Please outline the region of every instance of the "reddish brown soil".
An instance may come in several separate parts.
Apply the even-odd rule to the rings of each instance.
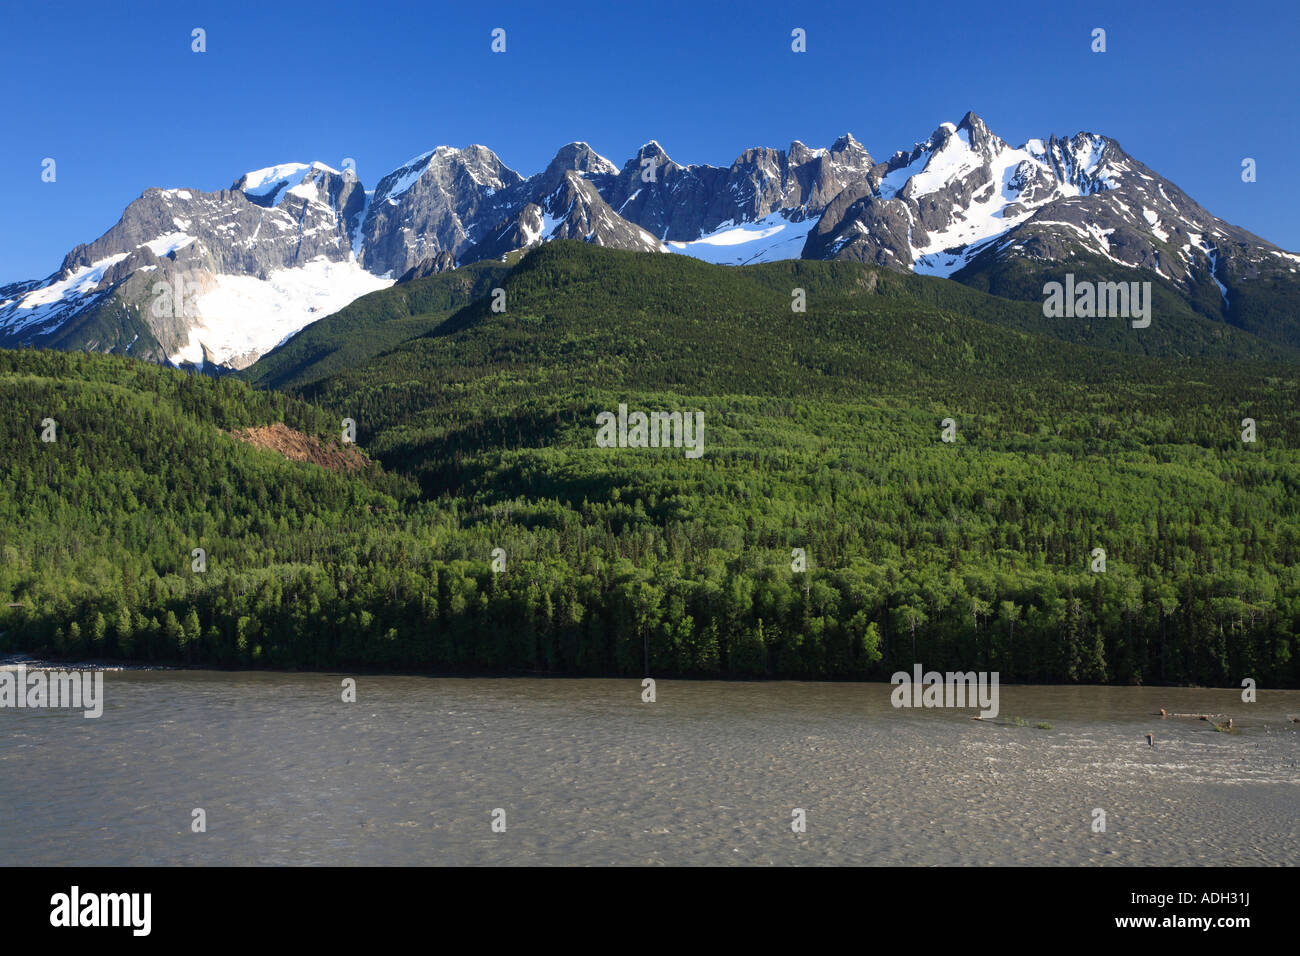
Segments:
[[[237,429],[231,433],[234,437],[262,448],[273,450],[290,460],[310,462],[331,470],[354,471],[366,467],[366,458],[355,445],[346,445],[336,442],[325,442],[290,428],[280,422],[271,425]]]

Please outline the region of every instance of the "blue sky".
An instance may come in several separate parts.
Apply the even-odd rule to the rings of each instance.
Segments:
[[[320,160],[336,167],[351,156],[367,189],[391,168],[437,145],[483,143],[524,176],[541,169],[563,143],[582,139],[620,165],[645,141],[656,138],[676,161],[727,164],[749,146],[826,145],[847,129],[880,161],[972,109],[1010,143],[1085,129],[1113,136],[1132,154],[1179,185],[1212,212],[1290,250],[1300,250],[1297,192],[1300,10],[1290,2],[1260,2],[1232,9],[1217,3],[960,3],[938,0],[915,4],[710,2],[469,4],[383,2],[280,4],[126,3],[126,9],[72,0],[57,4],[5,4],[0,15],[4,78],[0,91],[0,175],[7,188],[0,209],[0,282],[49,275],[75,243],[91,241],[115,223],[125,205],[148,187],[228,188],[243,171],[285,162]],[[789,36],[795,26],[807,30],[808,53],[792,53]],[[507,53],[489,51],[492,28],[507,29]],[[207,53],[190,52],[193,27],[207,30]],[[1091,30],[1107,30],[1107,53],[1091,53]],[[1257,160],[1258,182],[1241,182],[1242,158]],[[57,161],[57,182],[40,181],[45,157]]]

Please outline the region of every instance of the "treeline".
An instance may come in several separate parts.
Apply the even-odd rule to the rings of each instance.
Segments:
[[[683,568],[640,569],[624,559],[577,569],[555,562],[525,562],[497,573],[484,561],[412,563],[408,555],[376,553],[377,561],[348,566],[281,565],[261,572],[160,577],[33,613],[9,611],[7,644],[70,657],[110,657],[153,662],[310,668],[362,667],[641,676],[647,655],[651,675],[883,679],[918,660],[928,668],[997,670],[1004,680],[1095,683],[1167,681],[1230,685],[1249,675],[1268,687],[1295,684],[1292,634],[1300,607],[1293,598],[1282,606],[1241,601],[1239,580],[1187,577],[1180,590],[1098,575],[949,573],[919,589],[891,568],[861,566],[800,574],[774,563],[752,566],[753,557],[683,578]]]

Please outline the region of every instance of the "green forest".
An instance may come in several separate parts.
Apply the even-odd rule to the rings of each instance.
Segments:
[[[1004,682],[1300,685],[1300,531],[1296,352],[1160,299],[1147,330],[1118,319],[1043,319],[1040,305],[853,263],[793,261],[738,268],[554,241],[510,264],[488,263],[395,285],[316,323],[239,375],[213,378],[110,355],[0,349],[0,652],[214,666],[641,676],[675,676],[879,680],[909,667],[998,670]],[[692,460],[673,448],[599,448],[595,441],[597,415],[623,405],[643,411],[704,412],[704,455]],[[235,430],[278,422],[337,447],[343,418],[353,419],[365,467],[337,471],[240,440]],[[792,312],[793,289],[805,294],[807,312]],[[504,289],[504,311],[493,311],[492,288]],[[1256,441],[1243,441],[1243,419],[1253,419]]]

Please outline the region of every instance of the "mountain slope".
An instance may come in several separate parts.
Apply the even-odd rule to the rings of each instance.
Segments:
[[[303,384],[357,365],[376,354],[437,327],[456,310],[484,296],[501,283],[511,267],[495,262],[480,262],[451,271],[401,281],[391,288],[361,297],[342,310],[310,325],[239,374],[247,381],[262,387],[277,388]]]
[[[310,321],[337,310],[356,296],[391,284],[360,269],[351,254],[351,233],[364,205],[364,193],[352,172],[339,173],[320,164],[289,164],[242,175],[232,189],[208,193],[185,189],[150,189],[128,206],[119,222],[99,239],[71,250],[58,272],[27,294],[0,293],[0,345],[41,345],[112,352],[176,364],[244,366]]]
[[[426,467],[444,475],[453,450],[413,437],[426,408],[447,429],[463,414],[468,382],[488,388],[476,413],[488,417],[524,415],[538,393],[556,389],[665,388],[697,395],[725,393],[815,397],[879,388],[910,396],[952,394],[957,382],[976,383],[995,405],[1007,383],[1088,383],[1115,377],[1172,383],[1203,359],[1226,354],[1234,361],[1277,367],[1274,346],[1187,311],[1185,326],[1166,323],[1138,332],[1117,318],[1091,323],[1090,345],[1049,337],[1078,331],[1076,320],[1060,320],[1047,330],[1039,308],[996,299],[951,283],[848,263],[784,262],[730,270],[679,257],[648,256],[557,242],[530,252],[503,281],[508,311],[495,314],[487,298],[472,302],[426,333],[324,378],[309,372],[296,392],[306,399],[350,410],[367,445],[392,468],[415,473]],[[790,288],[804,287],[809,305],[806,315],[790,312]],[[467,433],[454,447],[467,454],[478,440]]]
[[[1300,288],[1296,269],[1300,258],[1211,215],[1178,188],[1123,151],[1115,140],[1085,132],[1064,140],[1035,140],[1014,149],[990,131],[979,117],[969,112],[959,124],[943,124],[927,141],[875,168],[869,182],[839,196],[809,236],[804,257],[847,259],[953,278],[999,294],[1043,301],[1042,270],[1062,273],[1078,265],[1081,279],[1093,281],[1134,281],[1138,269],[1173,287],[1197,311],[1278,342],[1300,345],[1300,327],[1288,309]],[[997,278],[1008,273],[1019,278],[1011,282]]]
[[[214,380],[115,357],[0,351],[0,429],[11,452],[0,486],[0,650],[244,665],[641,675],[646,647],[652,674],[880,679],[918,659],[933,669],[996,669],[1006,681],[1113,682],[1189,681],[1231,687],[1248,673],[1270,687],[1294,685],[1300,617],[1300,419],[1296,367],[1250,359],[1150,357],[1061,342],[966,315],[951,301],[999,302],[953,283],[842,262],[782,262],[731,270],[676,256],[638,254],[569,241],[533,248],[504,279],[505,313],[477,298],[420,336],[284,393],[254,391],[231,377]],[[679,447],[602,447],[597,416],[620,409],[692,415],[698,457]],[[276,446],[337,447],[341,417],[354,417],[363,449],[383,466],[350,473],[284,459]],[[275,416],[310,438],[259,449],[223,432],[280,434]],[[456,271],[408,283],[446,303]],[[792,282],[809,292],[808,313],[789,312]],[[1244,416],[1259,421],[1259,442],[1240,440]],[[44,417],[59,421],[59,442],[40,441]],[[1093,548],[1106,550],[1106,573],[1090,571]],[[193,548],[207,549],[207,570],[192,569]]]
[[[428,275],[478,260],[501,260],[551,240],[574,239],[612,248],[678,253],[720,264],[738,265],[794,259],[842,259],[937,276],[1041,304],[1046,276],[1077,268],[1085,281],[1157,281],[1196,313],[1278,343],[1300,348],[1300,258],[1217,218],[1105,136],[1085,132],[1010,146],[970,112],[958,123],[944,123],[924,141],[879,163],[848,133],[823,150],[796,141],[786,149],[750,148],[727,166],[677,163],[653,140],[620,167],[580,141],[562,146],[544,170],[525,178],[485,146],[436,147],[383,176],[369,194],[350,168],[341,172],[319,163],[287,163],[245,173],[228,190],[148,189],[101,239],[72,249],[56,274],[0,287],[0,346],[38,346],[105,351],[213,370],[242,369],[310,323],[402,277]]]
[[[1135,329],[1123,318],[1046,318],[1040,304],[1004,299],[951,281],[849,262],[786,261],[740,268],[713,268],[687,257],[644,258],[592,253],[589,265],[606,277],[608,291],[582,289],[599,303],[621,294],[634,299],[630,283],[652,281],[654,290],[636,314],[656,309],[666,315],[689,311],[705,323],[710,313],[728,314],[747,301],[775,327],[752,330],[758,341],[766,340],[800,318],[790,312],[791,290],[804,288],[811,317],[834,312],[851,301],[888,312],[899,308],[941,314],[1109,351],[1166,358],[1220,357],[1300,364],[1300,349],[1272,343],[1193,311],[1171,284],[1151,272],[1140,275],[1153,283],[1153,310],[1158,319],[1145,329]],[[489,290],[505,286],[510,309],[515,305],[507,275],[517,280],[551,260],[534,249],[516,266],[488,261],[373,293],[299,334],[241,373],[248,381],[273,387],[288,387],[316,381],[437,329],[445,332],[490,315]],[[551,312],[567,303],[582,311],[561,272],[547,294],[555,297]],[[730,340],[698,347],[720,350],[717,360],[725,366]],[[677,290],[698,300],[693,306],[675,301],[673,290]],[[611,333],[630,320],[613,315]],[[1008,375],[1018,374],[1014,365],[1005,369]]]

